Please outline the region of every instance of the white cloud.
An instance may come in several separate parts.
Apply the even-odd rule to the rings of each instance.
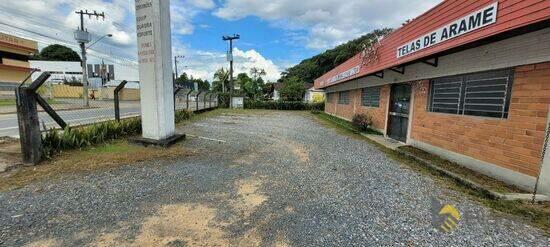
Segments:
[[[213,0],[187,0],[188,3],[193,6],[198,8],[205,9],[211,9],[216,6]]]
[[[406,20],[417,16],[442,1],[440,0],[349,0],[345,1],[337,0],[303,0],[299,1],[291,0],[280,0],[276,1],[268,0],[228,0],[213,13],[222,19],[235,20],[250,16],[256,16],[270,22],[274,25],[292,30],[299,29],[307,30],[308,34],[305,38],[305,45],[310,48],[317,49],[326,49],[342,43],[378,28],[389,27],[397,27]]]
[[[73,32],[80,24],[79,16],[73,12],[80,10],[85,10],[101,12],[105,12],[105,20],[85,17],[84,22],[94,40],[105,34],[113,34],[113,38],[107,38],[96,44],[89,52],[89,62],[97,62],[104,58],[106,62],[117,63],[124,65],[136,67],[137,53],[136,45],[134,0],[28,0],[8,1],[2,0],[0,4],[0,32],[8,33],[38,41],[40,49],[54,43],[64,44],[79,52],[78,44],[74,41]],[[199,13],[215,6],[213,0],[173,0],[171,6],[171,17],[173,35],[184,35],[191,34],[195,28],[191,20]]]
[[[178,67],[179,74],[184,72],[196,78],[206,79],[212,82],[215,71],[221,68],[228,68],[229,64],[226,59],[226,54],[223,52],[196,50],[189,49],[186,45],[181,43],[177,39],[173,39],[173,54],[181,55],[184,54],[185,58],[179,60]],[[254,67],[264,69],[266,72],[265,80],[275,82],[280,76],[281,68],[274,63],[273,61],[266,58],[255,50],[242,50],[238,48],[234,48],[234,74],[235,76],[240,73],[250,73],[250,69]]]

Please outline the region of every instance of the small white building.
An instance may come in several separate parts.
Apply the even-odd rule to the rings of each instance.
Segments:
[[[32,80],[35,80],[41,74],[40,72],[49,72],[51,76],[48,81],[52,83],[75,82],[82,82],[82,68],[80,62],[58,61],[52,61],[30,60],[30,68],[40,70],[32,75]],[[87,64],[88,79],[92,88],[97,88],[108,83],[108,82],[113,80],[120,81],[124,80],[131,81],[139,81],[139,73],[137,67],[114,64],[102,64]]]
[[[304,97],[304,101],[307,102],[323,102],[325,98],[325,91],[321,89],[315,89],[313,86],[306,90]]]
[[[55,83],[59,83],[75,81],[82,81],[82,68],[80,62],[56,61],[49,61],[29,60],[30,68],[38,70],[37,72],[33,73],[32,78],[33,82],[42,72],[49,72],[51,75],[48,81]]]

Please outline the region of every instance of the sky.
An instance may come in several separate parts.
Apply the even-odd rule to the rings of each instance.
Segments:
[[[171,0],[171,21],[173,54],[186,56],[178,61],[178,71],[200,78],[211,80],[215,71],[220,68],[229,66],[225,57],[229,45],[221,39],[223,35],[239,34],[241,38],[234,43],[235,73],[249,72],[252,67],[263,68],[267,73],[264,79],[275,82],[279,77],[281,72],[305,59],[376,29],[387,27],[395,28],[400,27],[402,23],[419,15],[438,4],[442,0],[324,0]],[[73,37],[73,32],[79,25],[79,18],[75,11],[82,10],[105,12],[105,19],[85,19],[86,26],[95,39],[107,34],[113,34],[113,38],[106,38],[97,43],[89,52],[90,64],[103,60],[107,63],[114,63],[133,71],[137,70],[137,59],[134,0],[19,0],[15,1],[1,0],[0,5],[0,32],[37,40],[40,48],[55,43],[66,45],[78,51],[78,45]]]

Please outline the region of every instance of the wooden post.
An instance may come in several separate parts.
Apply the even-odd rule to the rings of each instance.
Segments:
[[[17,112],[21,147],[24,164],[28,164],[35,165],[39,163],[42,157],[42,145],[41,134],[37,110],[37,104],[34,90],[30,88],[21,87],[16,89],[17,108]]]

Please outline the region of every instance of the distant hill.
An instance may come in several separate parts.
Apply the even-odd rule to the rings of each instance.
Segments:
[[[360,52],[362,48],[362,44],[371,39],[375,39],[377,35],[378,37],[386,35],[393,30],[389,28],[377,29],[370,33],[353,40],[349,41],[334,48],[302,61],[299,64],[289,68],[281,74],[279,81],[283,81],[287,78],[295,76],[299,78],[306,83],[312,83],[314,80]]]

